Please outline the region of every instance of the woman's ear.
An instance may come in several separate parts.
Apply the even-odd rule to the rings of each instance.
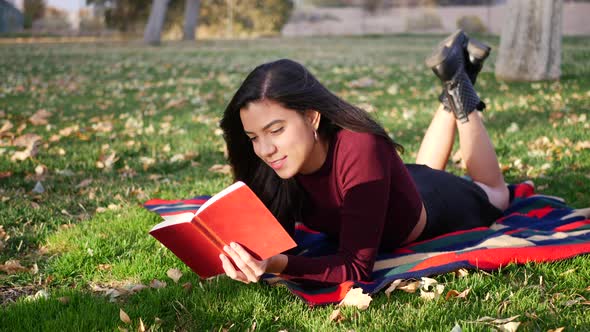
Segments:
[[[305,113],[305,117],[309,124],[316,130],[319,128],[320,118],[321,120],[321,115],[318,111],[314,110],[306,110]]]

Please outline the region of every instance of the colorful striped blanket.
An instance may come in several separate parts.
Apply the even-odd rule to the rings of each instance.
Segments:
[[[570,258],[577,255],[590,253],[590,208],[577,210],[567,206],[561,198],[535,194],[533,186],[529,182],[509,186],[513,197],[510,206],[505,212],[503,216],[489,227],[483,227],[446,234],[432,239],[413,243],[392,252],[381,253],[376,260],[371,282],[354,282],[350,281],[334,286],[321,288],[308,286],[272,276],[265,276],[265,280],[271,284],[278,283],[286,285],[290,291],[312,306],[340,302],[352,287],[361,287],[365,293],[373,294],[383,289],[396,279],[406,279],[423,277],[455,271],[461,268],[487,270],[494,270],[511,263],[522,264],[529,262],[548,262]],[[309,229],[302,225],[297,225],[295,239],[302,255],[311,256],[325,255],[335,251],[336,243],[329,241],[325,235]],[[146,208],[163,216],[197,210],[207,199],[207,195],[188,200],[151,200],[145,203]]]

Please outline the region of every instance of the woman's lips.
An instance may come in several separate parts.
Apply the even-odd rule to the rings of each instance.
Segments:
[[[284,164],[286,160],[287,157],[286,156],[278,160],[274,161],[268,164],[274,169],[277,170],[281,168]]]

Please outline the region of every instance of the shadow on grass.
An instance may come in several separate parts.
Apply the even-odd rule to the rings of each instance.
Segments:
[[[138,330],[140,317],[146,328],[165,331],[176,330],[198,331],[232,329],[241,331],[249,329],[256,321],[256,330],[303,329],[300,318],[296,315],[290,316],[280,315],[282,311],[289,312],[307,310],[308,307],[282,287],[273,287],[265,285],[245,285],[226,279],[216,279],[209,281],[199,281],[196,276],[191,275],[193,287],[188,291],[179,284],[169,284],[166,288],[156,289],[146,289],[127,297],[122,297],[112,303],[107,297],[75,289],[65,289],[57,290],[48,297],[34,300],[20,300],[13,304],[0,309],[0,326],[7,331],[76,331],[117,330],[118,326],[132,330]],[[118,315],[121,308],[131,319],[131,324],[124,323]],[[268,315],[274,310],[277,315]]]

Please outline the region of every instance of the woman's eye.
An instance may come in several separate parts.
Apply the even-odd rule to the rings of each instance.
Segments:
[[[284,128],[282,127],[280,128],[279,128],[270,132],[273,134],[277,134],[283,131]]]
[[[253,142],[254,141],[255,141],[257,137],[249,137],[249,141]]]

